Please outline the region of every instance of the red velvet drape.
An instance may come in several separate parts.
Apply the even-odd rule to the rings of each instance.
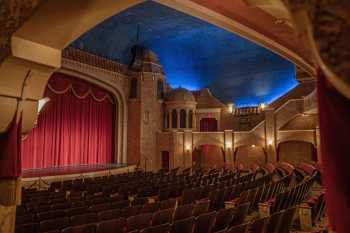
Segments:
[[[0,178],[10,178],[17,177],[21,176],[21,126],[22,118],[21,116],[19,122],[17,122],[17,113],[13,119],[8,128],[4,133],[0,134]]]
[[[337,233],[344,233],[349,232],[350,224],[350,165],[350,101],[343,96],[332,87],[321,73],[319,73],[318,82],[319,119],[320,127],[320,132],[323,175],[323,180],[326,187],[326,191],[327,209],[331,222]]]
[[[43,168],[69,165],[92,164],[100,164],[111,163],[113,155],[114,127],[114,103],[109,93],[86,82],[60,73],[56,73],[50,79],[44,95],[51,99],[39,115],[37,125],[30,134],[24,137],[22,141],[22,169],[37,168]]]
[[[205,132],[213,132],[217,131],[218,126],[217,125],[217,120],[214,118],[202,118],[200,121],[200,131]]]

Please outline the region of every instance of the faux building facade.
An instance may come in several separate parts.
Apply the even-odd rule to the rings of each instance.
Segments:
[[[196,91],[190,91],[183,88],[171,89],[167,84],[167,80],[156,54],[148,50],[144,50],[140,71],[133,71],[126,66],[73,48],[66,48],[63,57],[63,68],[58,71],[72,75],[91,76],[115,89],[122,98],[118,98],[118,113],[116,117],[116,142],[119,152],[115,156],[115,162],[137,164],[147,170],[166,169],[181,167],[185,168],[194,166],[209,167],[221,167],[250,166],[254,164],[263,164],[267,162],[285,161],[296,163],[306,160],[316,161],[319,150],[316,101],[313,80],[303,79],[295,89],[268,105],[245,108],[235,108],[234,103],[222,103],[206,88]],[[299,148],[296,153],[290,153],[288,148]]]

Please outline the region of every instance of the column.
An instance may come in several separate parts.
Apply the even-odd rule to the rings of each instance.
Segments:
[[[186,109],[186,118],[185,125],[186,123],[185,128],[188,129],[189,129],[189,124],[190,126],[189,122],[190,118],[189,120],[189,109]]]
[[[14,178],[0,178],[0,188],[1,192],[0,203],[0,225],[1,223],[0,232],[2,233],[6,233],[15,232],[16,205],[20,202],[21,188],[21,184],[20,179]]]
[[[198,128],[196,126],[196,118],[195,109],[192,109],[192,114],[193,112],[192,117],[192,128],[194,129]]]
[[[169,129],[172,129],[172,109],[170,109],[168,110],[169,118]]]
[[[274,109],[272,108],[267,108],[263,111],[265,111],[265,147],[267,155],[267,161],[273,163],[277,162],[276,145],[276,126],[275,122]]]

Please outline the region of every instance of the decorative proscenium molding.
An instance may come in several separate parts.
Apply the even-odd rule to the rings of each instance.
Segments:
[[[290,8],[296,24],[301,32],[305,34],[311,46],[315,59],[327,78],[335,87],[340,92],[345,96],[350,99],[350,44],[348,43],[350,40],[350,16],[349,18],[350,6],[348,0],[285,0],[288,4]]]
[[[128,69],[129,68],[125,65],[109,59],[89,53],[75,48],[69,47],[68,47],[63,50],[62,55],[63,60],[68,59],[66,60],[71,60],[84,64],[89,65],[92,67],[99,68],[102,70],[108,71],[111,73],[117,73],[122,74],[125,76],[136,76],[139,74],[136,72],[134,72]]]
[[[5,58],[10,54],[11,50],[10,51],[11,43],[11,36],[23,23],[30,16],[41,1],[42,0],[0,0],[0,59],[0,65]]]

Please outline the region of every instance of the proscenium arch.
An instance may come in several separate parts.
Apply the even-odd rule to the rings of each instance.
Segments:
[[[60,67],[60,61],[61,51],[77,38],[104,20],[146,0],[106,0],[102,1],[96,0],[84,0],[66,1],[46,0],[37,10],[34,14],[12,37],[12,51],[15,56],[51,66],[56,67]],[[237,34],[262,46],[275,52],[296,64],[311,73],[315,73],[313,66],[293,51],[262,34],[246,26],[231,18],[222,15],[213,10],[204,7],[190,0],[153,0],[156,2],[167,6]],[[61,36],[56,36],[59,30]]]
[[[51,75],[56,69],[61,67],[61,53],[63,49],[80,36],[101,22],[112,16],[117,14],[131,7],[146,1],[147,0],[76,0],[72,1],[64,0],[60,1],[54,0],[46,0],[41,3],[31,16],[11,37],[11,56],[6,58],[0,66],[0,75],[5,75],[0,84],[5,86],[6,91],[0,90],[0,106],[6,107],[11,113],[3,119],[1,117],[0,131],[4,130],[9,123],[16,111],[18,112],[23,109],[15,107],[19,103],[26,107],[23,119],[23,124],[28,132],[32,127],[34,120],[35,112],[37,102],[43,95],[47,81]],[[167,6],[237,34],[262,46],[273,51],[291,61],[311,73],[315,73],[315,70],[310,61],[307,61],[290,49],[262,34],[248,27],[229,17],[212,10],[190,0],[153,0],[156,2]],[[30,86],[36,88],[28,88],[26,81],[25,74],[31,71],[35,71],[30,81]],[[39,68],[33,68],[37,66],[45,67],[47,70],[42,73],[38,74]],[[11,70],[23,70],[22,73],[12,73],[8,75]],[[24,96],[18,91],[20,86],[24,86]],[[27,62],[14,69],[15,64]],[[16,80],[10,85],[8,84],[9,80]]]
[[[114,155],[117,163],[127,163],[127,105],[125,97],[122,90],[118,86],[114,86],[106,82],[102,79],[94,75],[71,70],[64,68],[57,70],[58,74],[59,73],[65,74],[76,78],[81,79],[101,87],[107,90],[112,93],[116,100],[116,107],[115,112],[117,116],[116,118],[115,137],[114,142],[117,150],[114,151]]]

